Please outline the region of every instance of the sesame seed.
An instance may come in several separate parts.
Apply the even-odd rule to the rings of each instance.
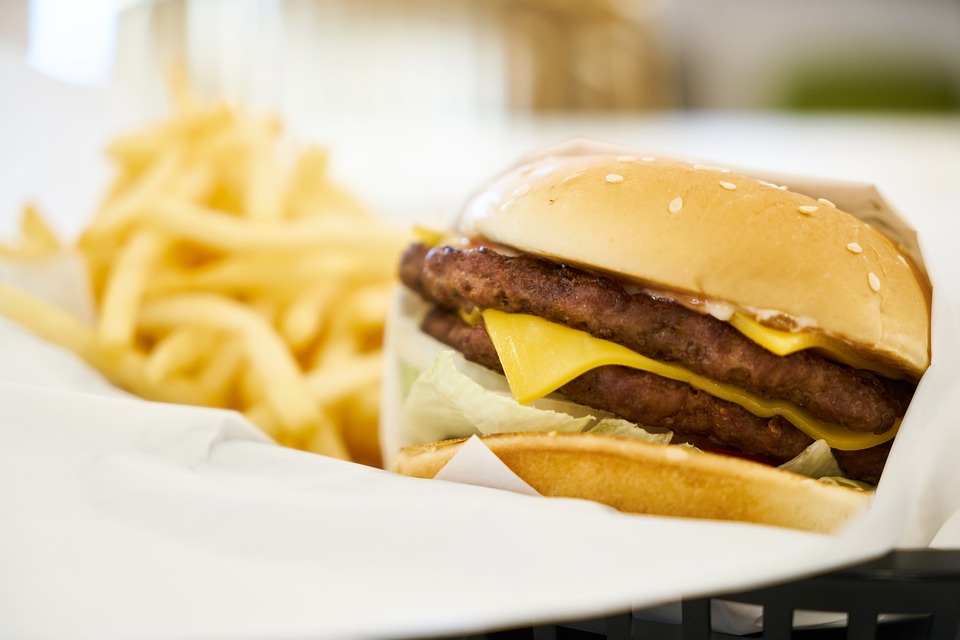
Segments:
[[[668,208],[671,213],[676,213],[681,210],[683,205],[683,201],[681,197],[677,197],[670,202]]]
[[[871,289],[875,292],[880,292],[881,284],[880,280],[876,274],[871,271],[868,275],[868,282]]]
[[[695,164],[694,163],[693,168],[697,170],[708,170],[712,168],[708,165],[699,164]]]
[[[516,197],[520,197],[527,194],[531,189],[529,184],[526,183],[519,186],[512,194]]]
[[[528,173],[534,169],[534,163],[527,163],[517,167],[516,172],[523,174]]]
[[[836,208],[836,206],[833,202],[826,198],[818,198],[818,202],[826,206]]]
[[[605,176],[605,180],[610,183],[619,183],[623,182],[623,176],[618,174],[609,174]]]
[[[855,242],[852,242],[848,244],[847,243],[846,248],[853,253],[858,254],[862,253],[862,249],[861,245]]]
[[[736,185],[732,183],[724,181],[719,181],[719,185],[725,189],[730,190],[734,190],[736,189]]]
[[[636,156],[628,155],[621,155],[623,156],[618,156],[617,159],[620,162],[633,162],[637,160]]]
[[[645,156],[640,159],[644,162],[653,162],[657,159],[656,158],[652,156]]]
[[[562,180],[562,184],[564,184],[580,176],[582,174],[578,173],[574,173],[567,176]]]
[[[780,185],[776,187],[781,190],[788,190],[788,186],[786,185]]]
[[[802,205],[798,207],[799,212],[806,215],[810,215],[818,210],[818,206],[808,205]]]
[[[506,211],[512,207],[514,203],[514,199],[509,199],[503,203],[500,207],[500,211],[506,212],[504,211]]]
[[[900,262],[905,266],[909,266],[909,265],[906,259],[905,259],[903,255],[899,254],[898,253],[897,257]]]

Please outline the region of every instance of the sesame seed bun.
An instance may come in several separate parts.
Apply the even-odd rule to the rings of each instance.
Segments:
[[[510,469],[544,496],[580,498],[599,502],[625,512],[668,516],[720,519],[771,525],[826,533],[835,531],[867,506],[872,493],[827,484],[753,462],[670,445],[652,444],[640,440],[597,435],[534,432],[518,434],[512,433],[485,436],[481,439]],[[458,439],[402,449],[397,460],[397,471],[409,476],[431,478],[458,452],[466,439]]]
[[[819,330],[845,341],[874,358],[902,369],[907,377],[917,379],[929,365],[929,286],[895,243],[869,225],[829,203],[725,170],[668,160],[610,155],[548,156],[502,175],[468,203],[459,230],[529,253],[632,279],[655,290],[730,304],[761,319],[773,316],[802,328]]]

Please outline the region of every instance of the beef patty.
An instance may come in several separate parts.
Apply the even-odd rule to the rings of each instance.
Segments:
[[[822,419],[862,431],[883,432],[904,412],[913,388],[907,383],[884,380],[873,374],[829,361],[816,353],[803,352],[783,357],[770,353],[722,321],[646,293],[630,293],[612,279],[529,256],[509,257],[483,247],[462,250],[447,246],[430,249],[417,244],[404,254],[400,272],[403,283],[449,312],[491,308],[514,313],[529,313],[616,342],[656,360],[673,362],[712,379],[737,385],[761,396],[789,401]],[[732,403],[720,400],[685,384],[625,367],[610,366],[589,371],[559,390],[568,399],[606,410],[638,423],[669,427],[679,435],[705,438],[718,445],[781,462],[795,456],[812,440],[782,418],[763,419]],[[483,326],[469,327],[454,313],[434,313],[424,322],[424,331],[464,353],[468,358],[499,371],[499,362]],[[834,453],[847,475],[874,483],[880,475],[889,444],[862,451]]]
[[[569,400],[609,412],[640,425],[654,425],[674,430],[674,441],[690,441],[703,448],[744,454],[772,465],[779,465],[796,456],[812,443],[812,439],[779,416],[767,419],[754,415],[739,405],[719,399],[684,383],[627,367],[603,366],[588,371],[561,387],[558,392]],[[435,307],[425,318],[421,327],[424,332],[462,353],[466,359],[502,373],[502,369],[493,343],[482,324],[468,325],[454,312]],[[877,484],[891,446],[886,444],[860,451],[833,451],[839,465],[848,477]]]

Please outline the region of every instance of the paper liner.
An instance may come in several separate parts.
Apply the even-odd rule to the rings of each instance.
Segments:
[[[807,574],[816,564],[818,570],[842,566],[880,554],[896,547],[960,547],[960,467],[954,463],[954,452],[960,450],[960,357],[960,325],[947,299],[937,294],[938,274],[928,272],[917,232],[885,201],[874,185],[850,183],[737,169],[739,174],[788,185],[790,189],[818,198],[825,198],[891,236],[912,258],[921,274],[933,283],[932,316],[932,364],[921,380],[898,434],[871,507],[839,533],[827,537],[805,560],[786,554],[782,565],[752,576],[719,574],[711,566],[701,567],[691,576],[679,596],[692,596],[702,592],[697,584],[726,585],[717,591],[750,588]],[[422,369],[430,364],[433,349],[444,348],[438,343],[431,345],[413,336],[421,303],[405,291],[397,291],[387,331],[388,356],[384,389],[381,436],[386,463],[391,465],[399,446],[424,443],[410,441],[400,420],[402,398],[401,369],[408,378],[410,365]],[[467,446],[448,464],[456,468],[444,473],[444,478],[474,485],[502,486],[511,482],[509,469],[488,459],[489,451]],[[639,156],[664,154],[577,139],[517,161],[517,167],[539,156],[606,152]],[[760,629],[755,609],[748,608],[729,613],[722,632],[747,633]],[[703,520],[696,525],[705,541],[717,533],[718,523]],[[797,620],[798,624],[823,624],[823,615]],[[741,553],[750,547],[751,530],[745,529]],[[640,540],[638,544],[657,542]]]

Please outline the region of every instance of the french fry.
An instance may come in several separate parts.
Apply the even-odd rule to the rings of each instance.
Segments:
[[[355,338],[354,326],[351,311],[347,305],[337,304],[329,310],[328,323],[318,341],[314,352],[309,362],[309,368],[313,371],[324,368],[336,369],[345,362],[357,356],[360,352],[359,346]]]
[[[97,338],[106,346],[114,347],[130,345],[133,339],[140,303],[152,267],[160,259],[166,243],[165,237],[148,229],[138,232],[121,250],[117,260],[117,264],[106,284],[97,331]]]
[[[366,218],[365,208],[349,193],[332,184],[327,178],[329,159],[329,153],[324,149],[312,146],[306,148],[298,158],[292,183],[287,193],[288,205],[292,217],[304,217],[329,215],[331,211],[337,211],[345,215]]]
[[[204,358],[211,341],[216,341],[217,337],[210,332],[191,325],[186,325],[170,332],[157,342],[147,357],[146,372],[149,379],[155,383],[160,383],[199,365]]]
[[[71,315],[54,306],[0,282],[0,314],[18,323],[40,338],[65,348],[75,353],[101,372],[106,378],[118,386],[150,400],[205,406],[209,406],[200,390],[194,385],[179,379],[169,380],[163,385],[154,385],[147,374],[145,357],[133,350],[104,348],[96,339],[93,330]]]
[[[233,386],[238,378],[239,371],[244,362],[242,348],[238,340],[221,337],[216,350],[208,350],[204,366],[196,380],[205,397],[210,399],[212,405],[224,407],[236,407],[236,392]]]
[[[233,301],[214,294],[183,294],[148,304],[141,311],[140,324],[149,330],[157,327],[167,329],[192,323],[214,329],[231,331],[240,338],[244,353],[264,390],[265,399],[276,414],[284,430],[293,433],[313,433],[322,446],[322,454],[343,458],[349,458],[338,430],[325,420],[312,398],[303,375],[286,347],[268,323],[254,311]]]
[[[183,151],[177,148],[163,150],[161,155],[154,160],[143,176],[109,203],[97,213],[92,227],[87,230],[87,234],[98,234],[107,233],[122,226],[160,195],[169,184],[183,159]]]
[[[29,203],[24,209],[21,219],[21,235],[24,246],[32,252],[44,255],[56,252],[62,248],[57,236],[43,218],[36,207]]]
[[[275,439],[282,438],[282,427],[275,413],[266,402],[252,405],[243,412],[246,417],[268,435]]]
[[[151,282],[149,288],[151,295],[163,295],[186,291],[213,291],[229,294],[241,294],[272,297],[279,292],[285,291],[290,295],[301,295],[303,291],[319,283],[332,282],[352,287],[361,286],[371,282],[382,282],[392,276],[392,267],[382,260],[365,260],[355,252],[332,249],[314,254],[291,252],[280,255],[269,253],[235,255],[212,261],[199,268],[165,273]]]
[[[4,283],[0,283],[0,314],[24,326],[39,337],[67,348],[84,357],[94,349],[95,338],[92,330],[74,317],[58,308]]]
[[[330,307],[341,293],[343,284],[336,281],[326,280],[309,287],[289,304],[280,318],[278,323],[281,334],[294,351],[299,351],[305,348],[315,340],[323,328],[326,316],[324,311]]]
[[[265,394],[265,389],[261,382],[261,378],[257,376],[255,371],[251,366],[246,366],[237,372],[237,384],[235,390],[237,406],[243,408],[247,408],[261,405],[265,405],[268,409],[271,405],[267,400]],[[274,412],[274,420],[277,424],[278,432],[282,426],[279,419]],[[237,339],[238,344],[241,344],[241,353],[243,352],[242,341]]]
[[[378,380],[358,388],[349,395],[339,400],[333,412],[342,425],[347,445],[357,462],[373,466],[383,465],[377,431],[364,426],[378,419],[380,399],[380,385]]]
[[[247,160],[249,167],[248,173],[249,179],[245,186],[243,208],[246,216],[255,219],[275,220],[283,216],[283,202],[284,192],[281,175],[274,157],[275,133],[264,127],[258,127],[251,133],[250,147]]]
[[[371,384],[379,382],[382,376],[383,358],[381,351],[377,351],[345,359],[337,368],[329,367],[319,368],[312,371],[307,375],[307,385],[314,399],[322,405],[330,405],[356,392],[360,389]]]
[[[52,254],[61,250],[60,241],[33,204],[27,203],[21,212],[19,236],[12,245],[6,245],[0,244],[0,257],[17,258],[39,257]]]
[[[237,252],[241,251],[284,252],[296,250],[314,250],[335,247],[348,247],[374,255],[378,251],[396,252],[401,243],[397,234],[388,228],[370,223],[361,223],[336,215],[296,219],[285,223],[262,220],[243,220],[194,203],[163,198],[144,211],[144,222],[173,236],[223,251]]]
[[[352,456],[366,464],[378,464],[376,398],[381,376],[381,338],[389,290],[395,279],[396,261],[407,239],[370,216],[358,199],[329,179],[329,152],[309,145],[290,158],[292,147],[280,149],[282,126],[276,118],[251,114],[220,104],[204,105],[193,95],[182,71],[172,77],[174,115],[167,120],[115,139],[106,150],[119,171],[77,244],[87,266],[97,308],[97,319],[93,328],[19,291],[0,287],[0,311],[45,338],[74,350],[119,386],[150,399],[224,407],[240,411],[277,442],[341,458]],[[34,207],[24,208],[20,237],[11,246],[0,246],[0,255],[19,259],[63,250]]]
[[[377,348],[381,345],[385,319],[388,311],[390,291],[393,283],[380,281],[359,288],[352,292],[349,302],[353,319],[353,328],[355,340],[361,345],[361,349]]]
[[[211,407],[237,407],[235,386],[241,369],[244,365],[243,352],[239,341],[228,337],[221,337],[215,350],[207,349],[201,370],[196,377],[196,383]]]
[[[134,166],[148,164],[154,159],[162,156],[169,150],[223,130],[235,121],[236,113],[226,105],[222,104],[211,107],[189,109],[181,112],[176,118],[145,130],[118,137],[108,145],[106,151],[108,156],[126,166]]]

